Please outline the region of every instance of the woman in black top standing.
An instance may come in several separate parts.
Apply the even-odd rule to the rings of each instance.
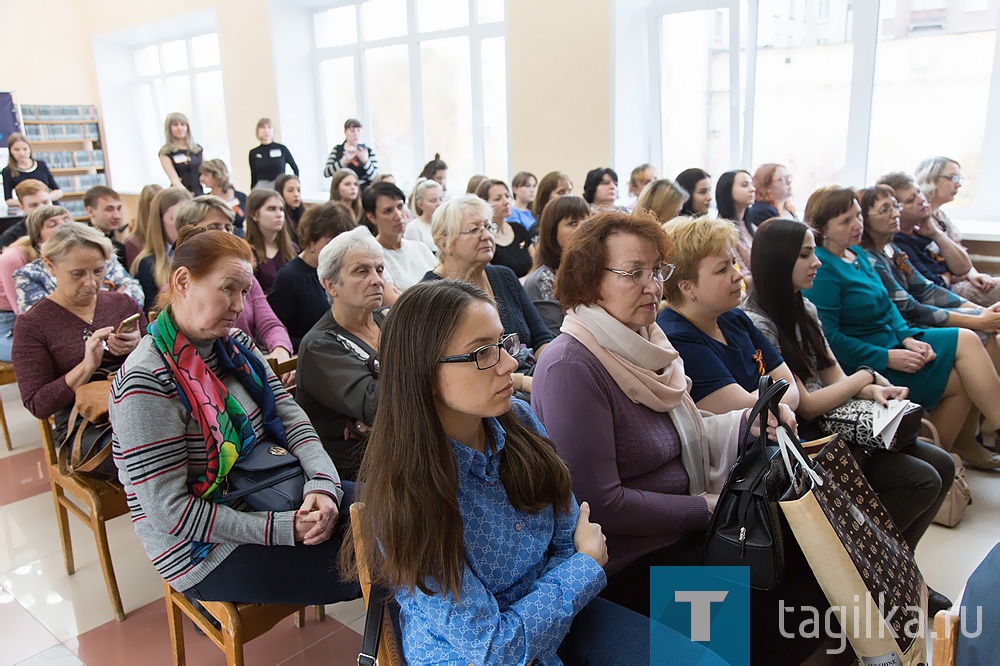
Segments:
[[[160,162],[172,186],[186,189],[196,196],[203,194],[199,170],[203,157],[203,148],[192,139],[188,120],[183,113],[174,112],[167,115],[164,125],[165,135],[165,143],[159,151]]]
[[[274,128],[270,118],[261,118],[256,124],[256,135],[261,144],[249,151],[249,163],[251,175],[251,190],[259,187],[267,189],[273,188],[278,178],[286,173],[286,165],[290,167],[297,177],[299,173],[299,169],[292,155],[287,147],[274,141]]]
[[[510,190],[503,180],[488,179],[479,184],[476,192],[477,196],[487,202],[493,209],[492,222],[498,228],[494,235],[496,244],[492,264],[506,266],[512,270],[518,278],[523,278],[531,269],[534,260],[529,249],[531,245],[528,230],[519,224],[511,224],[507,219],[511,214],[512,202]]]
[[[13,192],[14,188],[21,182],[31,179],[37,180],[45,184],[50,189],[49,198],[53,203],[58,200],[64,195],[44,161],[33,159],[31,147],[25,135],[15,131],[8,136],[7,146],[9,151],[8,165],[0,171],[3,180],[4,196],[7,205],[13,207],[21,207]]]

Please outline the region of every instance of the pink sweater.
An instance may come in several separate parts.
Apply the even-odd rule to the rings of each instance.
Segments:
[[[0,255],[0,310],[16,312],[16,292],[13,273],[27,263],[27,258],[23,247],[11,245],[7,247]]]

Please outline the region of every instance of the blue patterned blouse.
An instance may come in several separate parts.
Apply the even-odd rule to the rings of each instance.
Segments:
[[[556,653],[576,615],[607,585],[604,570],[594,559],[575,550],[573,536],[579,511],[575,498],[571,499],[571,512],[557,515],[551,506],[535,515],[514,510],[498,475],[506,436],[496,418],[483,421],[496,449],[486,455],[455,441],[450,441],[459,468],[458,502],[464,525],[466,557],[460,600],[439,594],[427,596],[418,590],[398,592],[404,654],[408,663],[464,664],[525,664],[537,659],[543,665],[562,664]],[[525,402],[513,400],[514,414],[528,427],[544,435],[544,429]]]

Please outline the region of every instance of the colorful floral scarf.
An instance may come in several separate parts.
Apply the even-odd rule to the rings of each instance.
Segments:
[[[179,397],[200,428],[206,445],[207,469],[191,487],[192,494],[203,499],[214,499],[227,475],[242,454],[248,453],[257,442],[253,427],[244,409],[222,382],[208,367],[195,348],[175,324],[167,306],[147,329],[163,357],[177,387]],[[276,443],[287,449],[283,425],[276,414],[274,395],[267,381],[267,371],[256,355],[230,335],[215,340],[213,348],[222,376],[233,374],[261,410],[265,432]]]

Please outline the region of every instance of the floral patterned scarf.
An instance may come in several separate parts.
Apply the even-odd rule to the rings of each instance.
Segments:
[[[214,499],[227,475],[241,455],[249,452],[258,441],[253,427],[243,407],[230,393],[221,380],[207,366],[195,348],[175,324],[167,306],[147,329],[171,372],[181,400],[201,430],[207,450],[207,470],[191,487],[192,494],[203,499]],[[277,443],[287,448],[283,426],[276,414],[274,394],[267,382],[267,370],[257,356],[233,337],[228,335],[215,341],[213,349],[223,375],[233,374],[261,409],[265,431]]]

